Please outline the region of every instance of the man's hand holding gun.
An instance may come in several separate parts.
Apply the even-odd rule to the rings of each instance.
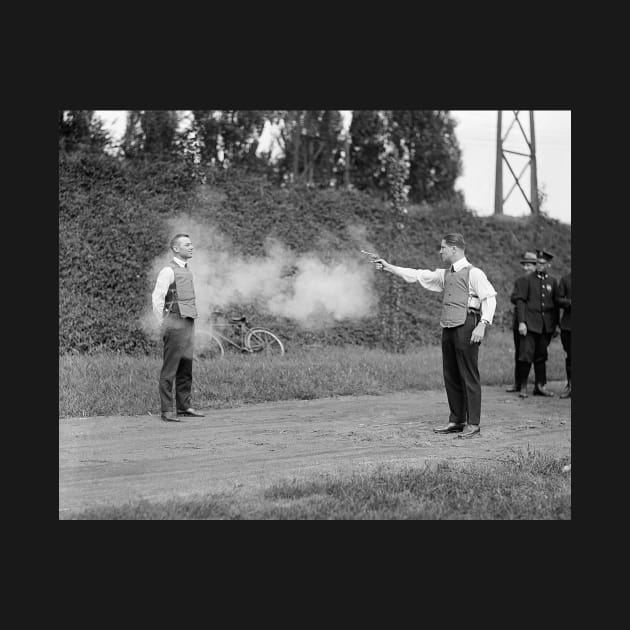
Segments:
[[[370,257],[370,262],[375,264],[377,270],[387,270],[389,263],[382,258],[377,254],[363,250],[360,250],[361,253]]]

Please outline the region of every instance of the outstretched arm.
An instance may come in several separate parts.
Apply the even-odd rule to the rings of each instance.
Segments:
[[[401,267],[390,264],[384,258],[377,258],[373,260],[376,268],[386,271],[403,279],[409,283],[417,282],[426,289],[431,291],[440,292],[444,290],[444,269],[436,269],[432,271],[427,269],[418,269]]]

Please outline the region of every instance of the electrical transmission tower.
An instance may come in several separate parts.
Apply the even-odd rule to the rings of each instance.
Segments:
[[[529,111],[529,127],[530,135],[529,139],[519,117],[520,110],[513,110],[513,118],[504,135],[502,135],[502,122],[503,112],[499,109],[497,120],[495,198],[494,215],[503,214],[504,204],[514,189],[518,187],[534,215],[539,213],[539,203],[537,177],[534,120],[534,111]],[[515,124],[517,124],[529,149],[529,154],[504,148],[504,143]],[[530,158],[517,176],[506,154],[514,154]],[[503,197],[503,164],[504,160],[514,180],[514,182],[505,197]],[[529,198],[519,181],[528,167],[530,167],[530,193]]]

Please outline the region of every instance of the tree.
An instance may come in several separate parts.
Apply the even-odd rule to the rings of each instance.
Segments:
[[[168,110],[129,110],[127,114],[127,122],[125,132],[121,146],[124,155],[131,158],[136,157],[158,158],[172,155],[176,149],[177,130],[179,119],[176,111]]]
[[[146,110],[141,119],[141,124],[144,134],[144,142],[143,149],[146,155],[154,157],[168,155],[173,151],[178,123],[178,116],[176,111],[162,110]]]
[[[274,169],[280,182],[287,180],[294,182],[298,180],[300,173],[301,140],[303,132],[304,120],[306,114],[305,110],[276,110],[272,112],[271,121],[279,130],[279,135],[277,139],[283,156],[276,162]]]
[[[350,180],[357,188],[379,193],[385,197],[388,193],[388,183],[386,163],[392,146],[401,154],[407,155],[409,160],[409,175],[405,183],[409,188],[409,200],[415,202],[439,200],[454,194],[454,184],[461,171],[461,153],[454,131],[455,123],[447,111],[405,110],[354,111],[350,130],[352,146],[351,151]]]
[[[349,178],[354,187],[371,192],[385,192],[387,183],[383,160],[387,138],[387,120],[383,112],[371,110],[359,110],[353,112],[349,133],[351,140]]]
[[[387,153],[384,159],[387,184],[387,191],[390,202],[390,215],[386,223],[389,228],[389,246],[399,244],[404,240],[404,233],[405,225],[404,221],[405,213],[404,205],[408,197],[408,187],[405,183],[409,177],[410,167],[408,151],[400,150],[394,146]],[[384,322],[387,333],[387,344],[396,352],[401,352],[403,348],[400,327],[401,293],[401,281],[395,280],[389,283],[384,311],[386,317]],[[386,255],[390,260],[392,252],[388,251]]]
[[[461,153],[455,133],[455,122],[447,111],[403,110],[393,110],[390,119],[390,132],[392,141],[400,150],[404,146],[409,152],[410,171],[408,180],[410,201],[419,202],[434,202],[453,195],[455,182],[461,173]]]
[[[125,129],[121,144],[121,150],[124,156],[131,158],[135,157],[140,154],[142,146],[142,141],[143,133],[141,123],[142,111],[138,110],[128,110]]]
[[[256,169],[260,161],[256,154],[260,137],[263,131],[268,115],[266,111],[260,110],[193,110],[193,125],[197,132],[201,147],[202,161],[209,163],[220,163],[226,168],[233,166],[243,166]]]
[[[104,130],[102,121],[94,116],[94,110],[59,110],[59,116],[58,141],[59,149],[68,152],[83,150],[98,152],[102,152],[111,140],[110,135]]]
[[[315,132],[310,153],[308,179],[309,183],[318,183],[324,187],[336,183],[335,168],[342,145],[341,133],[343,128],[341,113],[337,110],[324,110],[317,118]]]
[[[282,152],[282,156],[275,165],[277,175],[280,180],[303,181],[310,185],[328,186],[337,182],[338,176],[337,164],[340,153],[343,149],[343,140],[342,136],[343,122],[340,111],[334,110],[291,110],[291,111],[273,111],[272,121],[278,126],[280,133],[279,142]]]

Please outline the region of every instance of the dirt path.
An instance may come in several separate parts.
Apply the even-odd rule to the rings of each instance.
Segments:
[[[532,397],[523,400],[499,387],[483,387],[481,437],[466,440],[434,434],[431,429],[447,422],[448,407],[444,390],[371,396],[357,396],[251,405],[233,409],[205,410],[206,418],[183,418],[181,423],[164,423],[156,415],[59,419],[59,518],[73,511],[101,505],[114,505],[141,498],[155,500],[216,491],[252,491],[279,479],[304,478],[317,472],[366,471],[382,463],[390,467],[416,465],[444,460],[494,462],[509,455],[515,449],[533,449],[561,455],[570,455],[571,423],[571,399]],[[550,383],[547,388],[558,393],[562,388],[562,383]]]

